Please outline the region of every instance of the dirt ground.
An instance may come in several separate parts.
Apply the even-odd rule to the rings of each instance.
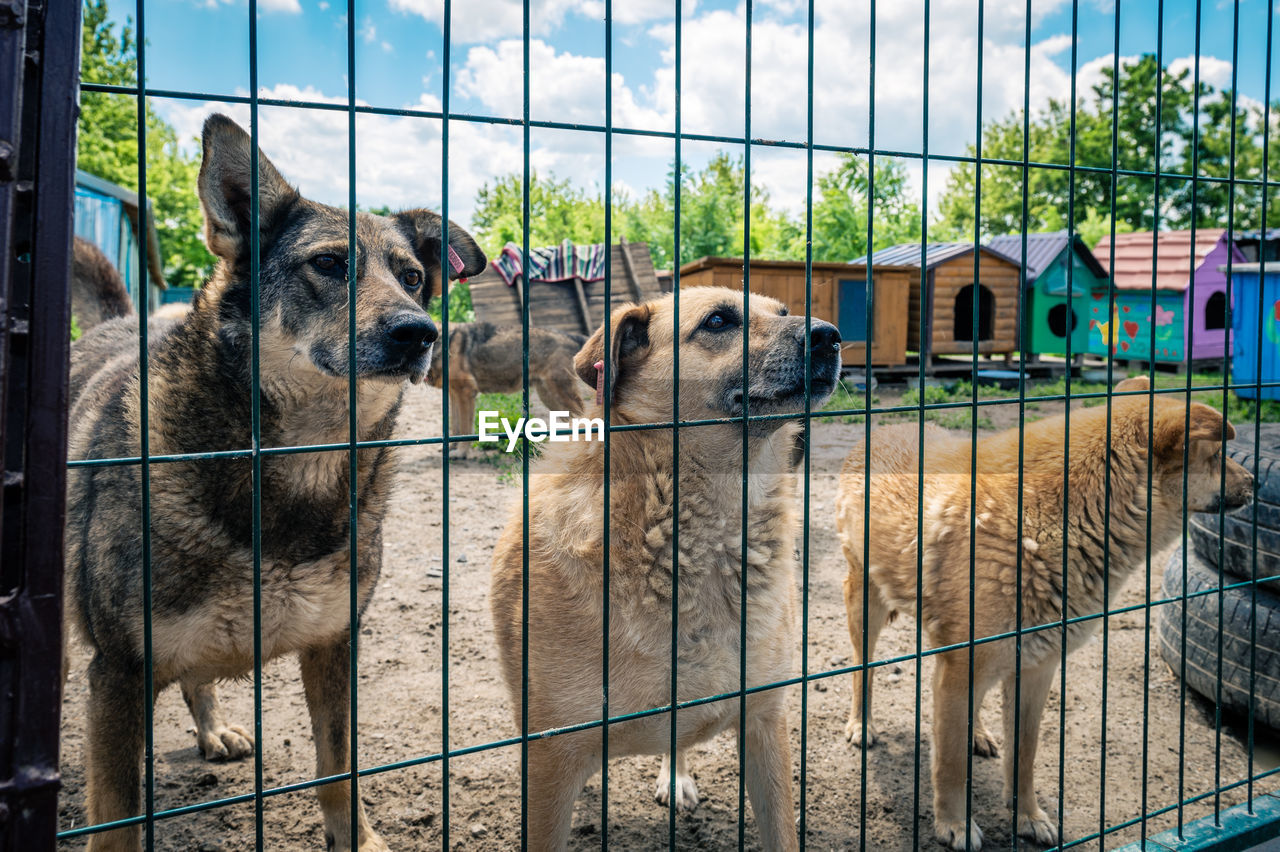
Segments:
[[[383,576],[360,635],[358,761],[363,768],[440,753],[447,718],[449,748],[464,749],[516,735],[491,636],[487,599],[490,554],[512,501],[520,495],[519,478],[483,460],[451,463],[449,565],[441,561],[441,455],[438,447],[405,449],[386,527]],[[1246,750],[1234,729],[1216,737],[1208,705],[1190,696],[1185,703],[1185,743],[1180,747],[1180,685],[1152,646],[1149,681],[1144,678],[1146,627],[1142,611],[1111,617],[1108,644],[1095,640],[1068,659],[1066,697],[1055,686],[1047,709],[1037,767],[1038,787],[1046,809],[1056,814],[1059,791],[1059,741],[1065,736],[1062,784],[1066,840],[1131,820],[1143,810],[1143,741],[1147,739],[1145,809],[1155,809],[1246,776]],[[865,758],[842,737],[850,698],[847,674],[816,680],[807,689],[805,796],[807,843],[813,849],[934,849],[929,771],[931,721],[926,711],[915,742],[917,671],[910,662],[880,670],[875,698],[881,739]],[[519,747],[502,747],[448,760],[449,804],[442,800],[444,764],[433,762],[377,774],[364,781],[362,793],[378,831],[396,851],[440,848],[447,821],[451,848],[503,850],[519,844],[521,796]],[[851,654],[840,587],[845,572],[832,517],[838,466],[862,425],[828,421],[814,426],[808,637],[811,673],[848,665]],[[254,762],[206,763],[197,753],[191,721],[176,687],[160,695],[155,714],[156,806],[164,809],[253,792]],[[264,675],[262,759],[266,786],[286,785],[312,778],[314,753],[297,667],[291,659],[271,662]],[[737,846],[739,792],[736,743],[727,733],[691,752],[690,763],[703,800],[695,812],[676,815],[676,843],[684,847],[719,849]],[[651,797],[658,756],[616,759],[608,767],[608,842],[621,850],[666,847],[669,815]],[[163,820],[157,826],[156,849],[202,852],[253,848],[253,805],[240,804]],[[62,828],[84,825],[84,726],[87,654],[75,643],[64,709]],[[273,850],[323,850],[322,819],[312,790],[269,797],[265,802],[266,847]],[[1011,848],[1011,815],[1001,800],[1000,760],[974,758],[974,809],[991,849]],[[399,432],[414,438],[439,433],[440,391],[417,387],[409,389]],[[577,804],[572,848],[593,848],[601,843],[601,778],[595,777]],[[878,651],[885,659],[914,651],[915,622],[906,617],[887,629]],[[252,686],[239,681],[221,686],[232,720],[252,728]],[[789,694],[797,814],[800,807],[801,688],[791,687]],[[1141,603],[1143,583],[1136,578],[1126,587],[1119,604]],[[983,708],[992,730],[999,732],[998,696],[993,692]],[[990,415],[996,427],[1016,423],[1016,409],[1001,407]],[[1138,839],[1137,827],[1108,836],[1105,849]],[[920,700],[929,709],[931,662],[925,661]],[[1185,809],[1188,820],[1208,813],[1213,799]],[[1173,814],[1150,820],[1148,832],[1171,826]],[[1222,795],[1223,807],[1245,798],[1238,789]],[[747,813],[747,846],[756,846],[753,819]],[[448,704],[443,703],[444,665],[448,666]],[[441,609],[447,567],[449,610]],[[897,395],[882,391],[881,404],[894,405]],[[1161,557],[1150,587],[1158,594]],[[58,847],[82,849],[82,839]]]

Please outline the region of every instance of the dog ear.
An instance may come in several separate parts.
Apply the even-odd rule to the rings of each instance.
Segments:
[[[230,263],[248,255],[251,246],[252,162],[253,151],[250,136],[237,124],[225,115],[213,114],[204,123],[202,137],[203,154],[198,183],[199,194],[204,211],[206,243],[213,253]],[[287,211],[300,197],[296,189],[289,185],[266,156],[258,150],[258,222],[260,236],[270,233]]]
[[[1156,452],[1158,456],[1181,455],[1184,433],[1189,441],[1212,441],[1216,443],[1235,438],[1234,426],[1225,421],[1221,413],[1206,404],[1195,402],[1187,410],[1179,406],[1164,409],[1157,414],[1154,430],[1154,437]]]
[[[604,347],[604,326],[596,330],[575,356],[574,365],[578,376],[588,385],[599,390],[604,387],[596,365],[604,361],[609,372],[609,385],[611,396],[616,386],[621,368],[633,362],[647,352],[649,345],[648,328],[651,311],[647,305],[626,305],[615,310],[610,321],[610,340],[611,354],[606,358]]]
[[[1145,375],[1141,375],[1125,379],[1115,384],[1112,391],[1127,392],[1150,391],[1151,387],[1149,377]]]
[[[430,271],[439,269],[441,257],[442,218],[435,212],[425,209],[414,209],[395,214],[395,218],[407,232],[420,262]],[[448,280],[474,276],[483,271],[487,263],[486,255],[467,231],[450,220],[448,224],[448,243],[445,249],[448,275]],[[433,282],[444,280],[444,276],[428,275]],[[424,296],[429,298],[440,293],[434,291]]]

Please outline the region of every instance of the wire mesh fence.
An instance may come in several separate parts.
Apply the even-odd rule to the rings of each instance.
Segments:
[[[437,102],[412,108],[377,103],[377,92],[358,89],[363,4],[344,8],[345,98],[263,96],[259,0],[248,0],[247,93],[154,88],[147,81],[147,3],[137,0],[134,84],[82,79],[84,95],[132,99],[140,208],[147,208],[149,103],[218,105],[246,116],[244,140],[206,123],[201,177],[207,243],[222,260],[182,320],[138,314],[123,380],[137,400],[73,402],[69,567],[94,657],[72,644],[60,841],[151,848],[859,847],[1116,847],[1267,794],[1275,771],[1256,721],[1267,692],[1269,584],[1266,399],[1280,396],[1280,375],[1268,375],[1272,14],[1239,0],[1226,6],[1114,3],[1108,110],[1080,132],[1078,4],[1045,4],[1070,19],[1065,151],[1040,144],[1033,80],[1038,4],[973,4],[976,63],[946,70],[974,80],[973,149],[931,135],[939,3],[911,9],[872,1],[825,13],[819,0],[793,8],[803,63],[758,38],[772,33],[777,6],[748,0],[725,17],[742,27],[740,132],[685,132],[686,3],[670,9],[672,95],[670,128],[615,123],[615,17],[629,11],[604,0],[601,122],[535,119],[536,3],[519,7],[519,116],[452,109],[454,23],[472,7],[442,0]],[[452,345],[461,318],[442,300],[437,345],[445,393],[436,399],[367,367],[372,335],[429,346],[436,327],[401,318],[425,313],[433,279],[446,293],[451,279],[477,273],[471,238],[449,224],[458,126],[505,125],[518,135],[520,262],[526,270],[534,233],[537,138],[570,147],[587,138],[603,154],[601,240],[606,247],[623,234],[615,211],[617,145],[652,141],[672,150],[671,295],[641,316],[620,311],[633,298],[604,264],[598,332],[576,356],[605,426],[600,442],[539,455],[535,441],[501,473],[446,451],[475,443],[474,423],[456,429],[454,376],[476,368]],[[684,286],[681,241],[690,241],[686,166],[714,145],[740,151],[738,297]],[[359,158],[378,118],[402,118],[438,127],[439,215],[347,216],[361,206]],[[346,136],[345,205],[317,205],[283,185],[262,127],[297,112],[331,114]],[[815,285],[815,157],[845,154],[861,164],[865,206],[843,225],[865,232],[852,310],[844,284]],[[770,298],[759,253],[758,163],[785,157],[803,174],[801,283],[782,302]],[[858,19],[866,123],[857,139],[815,139],[821,39],[832,18]],[[1032,266],[1046,205],[1065,234],[1060,270],[1069,317],[1059,350],[1035,350],[1029,316],[1038,277]],[[920,66],[918,146],[878,146],[878,51]],[[763,139],[752,70],[780,60],[804,80],[803,126]],[[1152,103],[1144,126],[1131,133],[1120,73],[1129,21],[1154,17]],[[1209,14],[1230,16],[1233,56],[1224,110],[1202,105],[1200,34]],[[883,211],[896,169],[917,167],[921,202],[907,250],[886,261]],[[1221,336],[1210,359],[1192,355],[1205,334],[1200,241],[1225,239]],[[972,186],[962,230],[940,251],[929,184],[939,163]],[[1193,212],[1185,240],[1163,254],[1161,237],[1143,242],[1143,289],[1121,287],[1126,231],[1170,231],[1174,200]],[[534,286],[515,289],[520,308],[519,415],[543,394],[534,346]],[[182,710],[151,698],[177,680],[213,756],[248,757],[249,768],[202,766],[176,727]],[[1167,110],[1170,28],[1194,26],[1190,102]],[[992,78],[1021,81],[1022,100],[1006,140],[992,135],[982,101]],[[115,690],[122,742],[135,737],[141,777],[103,770],[131,755],[98,736],[112,728],[92,694]],[[987,27],[1023,31],[1020,67],[983,65]],[[898,317],[911,366],[887,372],[873,349],[885,317]],[[857,327],[864,337],[845,384],[824,373],[839,335]],[[213,679],[249,675],[252,694],[227,695],[231,709],[253,714],[239,729],[220,717]],[[1266,42],[1252,67],[1236,55],[1242,10]],[[1243,677],[1243,704],[1256,713],[1225,715],[1228,669]],[[1217,690],[1208,705],[1186,683],[1206,659]],[[790,388],[759,391],[786,344]],[[1073,239],[1085,226],[1108,247],[1077,263]],[[1162,327],[1182,324],[1181,358],[1160,359]],[[1226,563],[1242,520],[1245,574],[1208,569]],[[136,619],[104,622],[112,598],[137,597]],[[1036,351],[1055,351],[1054,384],[1035,385]],[[1186,303],[1165,303],[1162,271],[1177,267]],[[118,588],[99,569],[137,564],[136,587]],[[378,308],[376,283],[388,275],[408,295]],[[1190,537],[1197,511],[1211,511],[1203,553]],[[1093,377],[1075,369],[1087,321]],[[302,588],[299,567],[324,564],[322,585]],[[331,290],[286,287],[299,268]],[[1258,228],[1256,258],[1240,253],[1244,227]],[[891,392],[875,376],[914,379],[914,391]],[[902,274],[899,306],[877,275]],[[1002,712],[1002,738],[992,737],[981,717]],[[1123,192],[1142,198],[1135,213],[1117,208]],[[81,341],[75,359],[109,361]],[[106,515],[111,498],[132,500],[126,513]],[[993,186],[1013,211],[983,204]],[[1184,148],[1165,124],[1190,124]],[[393,449],[402,457],[395,486],[387,474]],[[1240,119],[1242,88],[1260,91]],[[833,285],[838,316],[820,314]],[[1185,362],[1180,373],[1157,370],[1157,360]]]

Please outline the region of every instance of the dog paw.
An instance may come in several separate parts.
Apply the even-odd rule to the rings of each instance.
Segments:
[[[699,805],[699,796],[696,784],[692,776],[688,774],[677,774],[675,778],[675,806],[677,811],[693,811]],[[665,807],[669,805],[671,789],[670,778],[666,771],[660,771],[655,782],[654,798],[657,803]]]
[[[982,849],[983,833],[975,821],[970,820],[967,836],[962,821],[938,821],[935,825],[935,832],[937,840],[941,843],[959,852],[978,852]]]
[[[361,841],[359,847],[358,852],[390,852],[390,848],[386,842],[378,835],[370,830]]]
[[[865,732],[863,724],[851,720],[845,726],[845,739],[856,747],[869,749],[874,746],[876,739],[874,726],[869,723],[865,725]]]
[[[198,745],[205,759],[209,761],[221,761],[238,759],[252,754],[254,750],[254,740],[250,732],[238,725],[231,725],[219,729],[197,732]]]
[[[375,832],[371,829],[365,829],[361,834],[357,852],[390,852],[390,848],[384,840]],[[327,852],[351,852],[349,832],[340,832],[337,836],[333,833],[326,831],[325,835]]]
[[[1037,809],[1037,812],[1029,814],[1018,814],[1018,834],[1041,845],[1048,846],[1058,845],[1058,832],[1056,826],[1042,809]]]
[[[973,748],[973,753],[978,756],[985,757],[993,757],[998,756],[999,750],[997,742],[991,734],[984,728],[977,728],[974,733]]]

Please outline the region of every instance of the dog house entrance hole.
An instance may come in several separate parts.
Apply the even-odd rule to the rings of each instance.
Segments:
[[[994,296],[991,290],[979,283],[967,285],[960,290],[955,299],[954,324],[954,339],[958,341],[971,341],[973,328],[974,292],[975,286],[978,291],[978,328],[979,340],[991,340],[994,336]]]
[[[1206,302],[1204,310],[1205,330],[1226,329],[1226,298],[1224,292],[1219,291],[1212,294]]]
[[[1079,320],[1077,314],[1068,304],[1064,303],[1053,306],[1047,313],[1047,324],[1051,333],[1059,338],[1065,338],[1076,330]]]

